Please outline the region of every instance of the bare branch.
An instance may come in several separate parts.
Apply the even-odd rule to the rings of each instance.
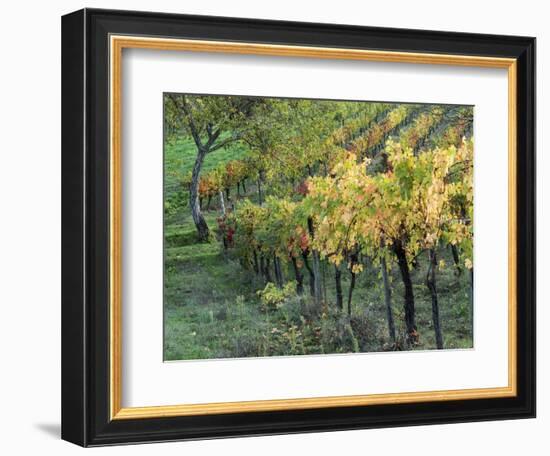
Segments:
[[[206,151],[210,151],[211,148],[220,135],[221,130],[219,128],[215,130],[217,131],[212,132],[212,126],[213,125],[209,124],[207,126],[208,140],[205,146]]]
[[[212,146],[208,149],[208,153],[219,149],[222,148],[231,143],[239,140],[240,139],[240,135],[233,135],[216,144]],[[220,133],[218,129],[218,131],[214,133],[216,134],[216,140]]]

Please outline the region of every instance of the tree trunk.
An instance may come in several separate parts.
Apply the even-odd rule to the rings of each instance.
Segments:
[[[241,183],[242,184],[243,192],[244,196],[246,193],[246,184],[245,186],[246,179],[243,179]]]
[[[462,269],[460,263],[459,255],[457,246],[450,243],[454,263],[456,270],[456,275],[459,276],[462,274]]]
[[[206,210],[209,211],[210,209],[211,202],[212,198],[212,195],[209,195],[208,197]]]
[[[273,282],[270,271],[270,260],[268,257],[265,262],[265,277],[267,282]]]
[[[240,182],[237,182],[237,197],[240,197]]]
[[[259,273],[259,269],[257,253],[255,249],[253,251],[253,268],[255,273],[257,274]]]
[[[334,265],[335,273],[336,295],[336,304],[338,308],[338,309],[343,310],[343,295],[341,277],[341,271],[339,266]]]
[[[309,252],[307,251],[301,253],[304,261],[304,264],[309,274],[309,275],[310,281],[309,279],[310,292],[311,296],[315,296],[315,276],[309,264],[308,259]]]
[[[278,257],[277,259],[279,271],[280,276],[281,286],[283,286],[285,282],[285,275],[283,267],[281,261],[282,260]]]
[[[280,278],[278,266],[277,258],[274,253],[273,256],[273,267],[275,282],[278,288],[281,288],[281,284],[279,278]]]
[[[320,256],[318,250],[312,249],[312,256],[313,272],[315,280],[314,281],[314,299],[317,309],[321,309],[322,295],[322,288],[320,270]],[[307,221],[309,233],[312,239],[314,239],[314,233],[313,220],[310,216]]]
[[[227,239],[225,235],[223,235],[222,240],[224,251],[225,253],[228,249],[228,244]]]
[[[313,273],[315,277],[314,286],[314,298],[316,306],[320,308],[322,300],[322,287],[321,280],[320,263],[320,259],[319,252],[315,250],[312,250],[312,257]]]
[[[303,275],[300,270],[298,266],[296,258],[292,256],[291,259],[295,275],[296,283],[296,288],[297,294],[303,294]]]
[[[273,260],[274,270],[276,282],[278,287],[281,288],[283,287],[283,278],[281,268],[280,260],[274,253],[273,258]]]
[[[222,215],[225,216],[226,214],[226,210],[224,200],[223,192],[220,189],[219,194],[220,203],[221,211]]]
[[[198,233],[199,241],[207,241],[209,237],[209,228],[202,214],[200,206],[198,189],[201,169],[203,164],[204,158],[206,154],[206,150],[202,148],[199,148],[192,172],[192,176],[190,192],[190,205],[192,217]]]
[[[389,337],[394,344],[396,340],[395,327],[393,316],[391,297],[391,287],[389,281],[386,259],[382,256],[380,260],[381,265],[381,269],[384,287],[385,304],[387,317]]]
[[[399,268],[404,286],[404,301],[405,321],[407,333],[407,340],[409,344],[415,344],[418,340],[418,335],[415,320],[415,310],[413,290],[409,267],[407,260],[406,253],[400,240],[396,240],[393,245],[393,249],[398,261]]]
[[[326,270],[326,262],[324,261],[322,261],[322,281],[323,287],[322,298],[323,302],[327,303],[327,289]]]
[[[226,197],[229,202],[231,200],[230,193],[230,187],[227,187],[225,190],[226,194]]]
[[[429,255],[429,265],[426,278],[426,284],[430,291],[432,303],[432,319],[434,327],[437,349],[443,349],[443,339],[440,325],[439,310],[436,282],[436,271],[437,263],[436,254],[434,249],[430,249],[428,253]]]
[[[265,277],[265,260],[263,255],[261,254],[260,253],[260,258],[259,269],[260,273]]]
[[[356,274],[353,270],[354,266],[358,263],[358,254],[353,252],[350,256],[350,272],[351,278],[348,296],[347,308],[347,312],[349,316],[351,316],[352,310],[352,297],[355,285],[356,279]]]
[[[356,278],[356,274],[353,272],[351,272],[351,278],[348,296],[347,306],[347,310],[348,316],[351,316],[352,312],[352,308],[351,303],[352,305],[352,296],[355,285]]]

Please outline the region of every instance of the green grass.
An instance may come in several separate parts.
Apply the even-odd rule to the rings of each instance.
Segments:
[[[195,144],[191,138],[181,138],[173,142],[166,142],[164,149],[164,175],[165,207],[169,207],[172,209],[165,213],[165,226],[169,227],[172,223],[185,223],[188,221],[185,216],[184,209],[188,204],[188,194],[185,188],[181,184],[184,177],[191,172],[194,165],[197,150]],[[240,142],[236,142],[214,151],[206,155],[201,172],[203,175],[214,169],[225,164],[230,161],[241,159],[246,156],[249,152],[248,148]],[[168,243],[172,242],[167,238]]]
[[[217,241],[206,243],[189,243],[195,234],[193,229],[180,239],[187,240],[183,244],[166,248],[165,259],[165,359],[189,359],[219,357],[231,353],[234,344],[238,344],[237,332],[246,331],[248,326],[258,330],[255,324],[250,326],[248,320],[257,319],[260,315],[259,309],[249,308],[239,314],[244,318],[237,318],[236,312],[241,311],[235,305],[238,297],[243,302],[253,302],[255,285],[248,275],[236,262],[225,257]],[[207,221],[211,227],[215,226],[215,215],[207,214]],[[186,229],[180,226],[180,230]]]
[[[367,265],[362,273],[358,275],[352,302],[352,320],[334,309],[335,287],[332,265],[323,263],[327,303],[322,318],[315,318],[310,314],[311,299],[305,270],[305,295],[288,298],[278,310],[265,310],[256,292],[266,286],[263,280],[241,266],[237,258],[224,252],[216,236],[216,219],[219,215],[218,201],[213,201],[211,210],[203,212],[213,235],[210,243],[199,243],[186,201],[186,193],[175,199],[174,194],[182,190],[167,185],[167,198],[178,202],[170,215],[165,217],[165,314],[164,354],[166,360],[195,359],[306,354],[383,351],[390,348],[388,335],[382,281],[376,268]],[[455,274],[450,251],[442,248],[437,255],[448,265],[437,274],[440,309],[440,316],[445,348],[472,348],[471,320],[468,294],[469,282],[466,271],[459,278]],[[431,299],[425,283],[427,260],[421,257],[418,268],[412,271],[415,298],[417,323],[420,340],[415,349],[422,350],[436,348],[431,313]],[[182,170],[190,170],[196,151],[190,140],[182,140],[166,147],[166,179]],[[396,266],[391,273],[393,296],[393,309],[397,332],[404,335],[403,288]],[[235,145],[227,150],[219,150],[208,156],[205,162],[205,171],[248,153],[241,145]],[[349,273],[342,271],[344,299],[348,299]],[[249,198],[255,197],[256,188],[251,182],[247,189]],[[289,281],[293,278],[290,270],[285,268],[285,276]]]
[[[264,281],[241,267],[238,261],[222,251],[219,242],[197,243],[190,216],[185,224],[167,227],[167,233],[179,233],[179,242],[166,247],[165,266],[165,359],[169,360],[304,354],[379,351],[389,348],[382,286],[376,270],[370,269],[358,275],[352,303],[351,335],[346,326],[347,319],[333,309],[334,305],[330,303],[324,318],[317,320],[309,320],[307,308],[312,302],[307,293],[308,288],[307,277],[305,282],[306,293],[303,298],[296,297],[289,300],[278,310],[264,311],[256,292],[264,287]],[[441,318],[445,348],[468,348],[472,347],[467,276],[456,277],[452,265],[437,273]],[[416,315],[420,341],[416,349],[435,349],[435,340],[431,317],[431,302],[427,287],[422,283],[426,272],[422,262],[420,267],[412,271],[416,303]],[[404,334],[402,299],[403,288],[395,268],[392,272],[394,315],[398,332]],[[335,288],[331,265],[324,264],[327,302],[335,303]],[[216,212],[206,213],[206,218],[211,228],[215,227]],[[343,286],[346,297],[349,284],[349,274],[343,273]],[[439,255],[450,265],[452,260],[448,252],[442,250]],[[286,278],[291,279],[290,271],[285,270]]]
[[[175,183],[178,174],[182,176],[192,171],[197,151],[195,144],[191,138],[181,138],[174,142],[166,142],[164,151],[165,153],[165,165],[166,175],[165,186],[169,186]],[[210,153],[206,156],[203,164],[202,173],[206,173],[230,161],[243,158],[249,151],[246,146],[239,142],[235,142]]]

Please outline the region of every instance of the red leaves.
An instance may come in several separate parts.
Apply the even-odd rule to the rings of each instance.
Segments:
[[[301,234],[300,239],[300,248],[303,252],[304,251],[308,250],[309,246],[309,240],[308,236],[305,232]]]
[[[227,247],[233,247],[234,243],[234,236],[236,231],[236,227],[228,221],[227,217],[223,216],[219,216],[217,220],[219,230],[224,240],[224,245]]]
[[[303,181],[295,188],[295,192],[303,196],[306,196],[309,192],[309,187],[307,181]]]
[[[229,245],[232,246],[233,244],[233,238],[235,231],[233,228],[229,228],[226,233],[226,239]]]

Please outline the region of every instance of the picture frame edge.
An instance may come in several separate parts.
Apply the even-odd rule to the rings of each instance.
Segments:
[[[442,32],[433,32],[439,37],[459,36],[465,39],[488,41],[495,37],[509,44],[508,50],[518,60],[518,92],[517,145],[518,175],[517,187],[518,215],[528,221],[523,228],[518,227],[518,353],[518,394],[515,398],[479,400],[480,409],[466,408],[459,410],[453,402],[440,405],[427,402],[415,405],[416,415],[410,415],[410,405],[397,404],[394,414],[367,405],[387,417],[376,422],[361,415],[361,408],[336,408],[331,412],[314,410],[251,413],[264,420],[261,425],[234,414],[204,417],[149,418],[141,420],[113,421],[110,400],[110,387],[105,374],[109,370],[108,313],[105,303],[108,298],[108,271],[101,267],[107,259],[106,238],[98,229],[97,223],[104,224],[108,202],[105,176],[98,177],[105,169],[96,169],[95,160],[99,141],[93,131],[106,132],[100,114],[109,105],[101,96],[105,89],[105,81],[101,82],[102,69],[90,64],[99,55],[106,57],[104,38],[113,32],[113,23],[126,30],[124,18],[157,20],[160,24],[167,17],[162,14],[91,9],[84,9],[63,16],[62,23],[62,438],[81,446],[92,446],[157,441],[356,429],[534,417],[536,388],[535,305],[536,296],[535,151],[535,44],[536,38]],[[337,30],[344,35],[346,30],[355,33],[395,30],[429,37],[429,31],[336,25]],[[270,24],[278,29],[320,26],[330,31],[331,24],[321,24],[275,21],[256,21],[263,25]],[[202,23],[221,20],[211,16],[169,15],[169,22],[190,20]],[[229,29],[233,21],[255,21],[251,19],[222,18]],[[101,161],[106,159],[103,149]]]

